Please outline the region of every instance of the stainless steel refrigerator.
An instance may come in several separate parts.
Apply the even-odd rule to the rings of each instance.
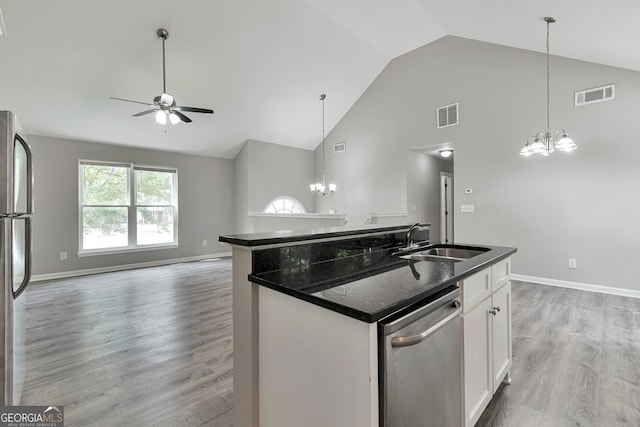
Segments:
[[[0,111],[0,290],[0,378],[2,382],[2,401],[4,405],[20,405],[25,376],[25,327],[24,323],[25,297],[24,292],[29,282],[31,274],[31,217],[33,213],[33,160],[30,147],[15,115],[8,111]]]

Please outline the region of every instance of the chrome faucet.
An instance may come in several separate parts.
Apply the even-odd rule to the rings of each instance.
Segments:
[[[421,224],[420,223],[416,223],[410,227],[406,235],[405,246],[405,248],[410,248],[414,246],[413,242],[412,233],[416,230],[420,230],[421,226]]]

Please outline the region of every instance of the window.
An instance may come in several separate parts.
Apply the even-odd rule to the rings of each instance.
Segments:
[[[295,198],[283,196],[284,197],[279,197],[273,200],[267,204],[263,211],[265,213],[288,214],[296,214],[307,213],[302,203],[295,199]]]
[[[80,201],[80,253],[105,252],[147,248],[177,244],[177,169],[153,167],[132,164],[89,161],[82,160],[79,165]]]

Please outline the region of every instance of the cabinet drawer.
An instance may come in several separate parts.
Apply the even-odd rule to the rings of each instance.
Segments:
[[[492,274],[492,287],[491,292],[494,293],[508,283],[510,279],[511,266],[511,262],[510,257],[495,264],[491,268]]]
[[[479,303],[491,295],[491,269],[488,268],[467,278],[462,281],[461,282],[463,313],[466,313],[475,307]]]

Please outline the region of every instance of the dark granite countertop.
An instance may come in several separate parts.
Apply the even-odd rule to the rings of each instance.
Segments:
[[[290,243],[323,239],[382,233],[408,229],[412,224],[386,226],[374,225],[365,226],[347,226],[320,228],[308,230],[287,230],[271,232],[229,235],[223,235],[219,236],[219,241],[226,243],[249,247],[276,244]],[[421,225],[428,226],[430,223],[422,223]]]
[[[465,245],[469,246],[480,246],[491,250],[464,261],[411,261],[398,258],[392,254],[398,249],[390,249],[370,254],[363,254],[321,262],[298,268],[290,268],[268,271],[250,275],[249,280],[253,282],[365,322],[372,323],[398,311],[420,303],[459,281],[504,259],[516,252],[516,248],[481,245]]]

